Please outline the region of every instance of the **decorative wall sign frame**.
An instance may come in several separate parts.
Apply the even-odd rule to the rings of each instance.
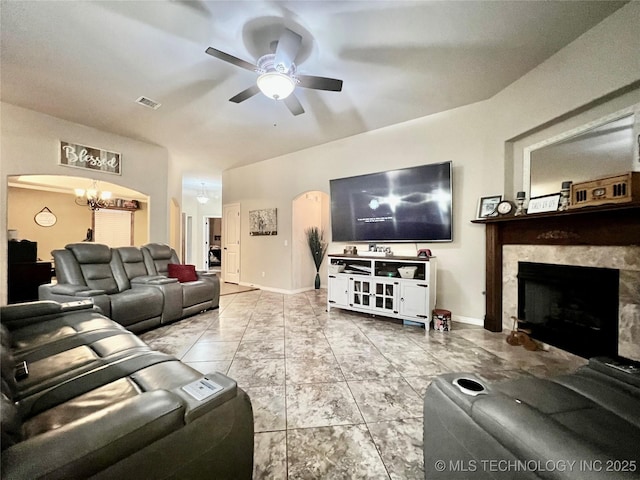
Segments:
[[[122,157],[120,153],[112,152],[93,147],[68,142],[64,141],[60,141],[59,156],[59,164],[65,166],[85,169],[118,175],[121,175]]]
[[[249,211],[249,232],[251,236],[266,236],[277,235],[277,208],[271,208],[269,209],[265,209]]]
[[[51,211],[48,207],[44,207],[43,209],[34,216],[34,222],[40,226],[49,227],[53,226],[57,222],[57,218]]]
[[[554,194],[537,197],[530,199],[527,210],[527,214],[536,213],[549,212],[553,212],[558,210],[559,203],[560,197],[560,193],[556,193],[558,194]]]

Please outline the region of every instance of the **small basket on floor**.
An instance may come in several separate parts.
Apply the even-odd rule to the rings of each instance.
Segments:
[[[446,332],[451,330],[451,311],[443,309],[434,309],[432,313],[433,323],[433,327],[435,331]]]

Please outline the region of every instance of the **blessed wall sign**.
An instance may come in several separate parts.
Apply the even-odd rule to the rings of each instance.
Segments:
[[[83,145],[60,141],[60,157],[59,164],[66,166],[121,175],[121,154]]]

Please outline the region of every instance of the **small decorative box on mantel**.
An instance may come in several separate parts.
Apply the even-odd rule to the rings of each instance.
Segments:
[[[571,189],[571,195],[570,208],[578,208],[586,206],[595,206],[607,204],[615,204],[640,201],[640,172],[630,172],[623,174],[590,181],[572,184]]]

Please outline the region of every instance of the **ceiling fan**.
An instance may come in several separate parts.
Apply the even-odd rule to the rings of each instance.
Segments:
[[[232,103],[240,103],[261,92],[270,98],[283,101],[294,116],[305,112],[294,91],[297,86],[313,89],[340,92],[344,81],[330,78],[297,74],[295,60],[301,45],[302,37],[286,27],[284,32],[278,41],[272,43],[276,44],[274,53],[264,55],[259,58],[256,65],[211,47],[207,48],[206,53],[214,57],[259,74],[256,84],[248,88],[229,99]]]

